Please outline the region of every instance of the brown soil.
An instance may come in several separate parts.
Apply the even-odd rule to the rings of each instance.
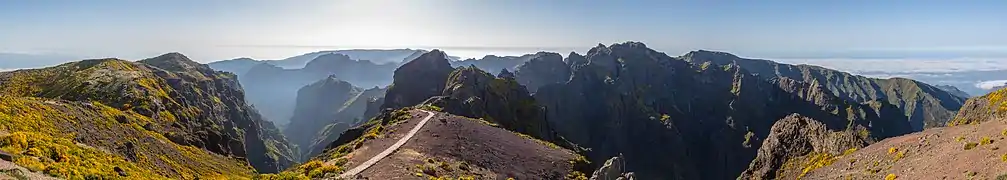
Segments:
[[[890,174],[894,175],[897,179],[995,179],[999,176],[1007,175],[1007,142],[1007,123],[1002,120],[986,122],[979,124],[929,129],[925,131],[887,139],[868,146],[851,154],[839,158],[830,165],[810,172],[804,179],[883,179]],[[980,143],[982,138],[989,138],[993,143],[985,144]],[[967,143],[977,143],[974,148],[966,150]],[[898,157],[901,152],[902,158]]]
[[[577,154],[565,149],[551,147],[537,141],[520,136],[512,132],[485,124],[481,121],[439,112],[409,141],[397,151],[361,173],[357,178],[368,179],[426,179],[432,177],[448,177],[452,178],[467,177],[478,179],[561,179],[573,169],[569,161],[575,158]],[[367,141],[362,147],[350,154],[349,163],[343,167],[351,168],[365,161],[391,145],[418,123],[427,114],[414,110],[412,119],[389,127],[392,131],[381,138]]]

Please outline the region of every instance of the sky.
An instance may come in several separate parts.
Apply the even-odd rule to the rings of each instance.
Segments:
[[[259,59],[279,59],[319,50],[365,48],[374,49],[397,48],[443,49],[449,54],[465,57],[480,57],[485,54],[514,55],[539,51],[582,52],[599,43],[608,44],[627,41],[639,41],[674,56],[698,49],[726,51],[748,57],[795,59],[854,58],[986,58],[1007,57],[1007,1],[946,1],[914,0],[869,1],[865,0],[829,1],[783,0],[755,1],[693,1],[495,0],[464,1],[460,0],[374,0],[352,1],[340,0],[240,1],[218,0],[31,0],[0,0],[0,53],[63,54],[84,57],[114,57],[138,59],[168,52],[180,52],[202,62],[244,57]]]

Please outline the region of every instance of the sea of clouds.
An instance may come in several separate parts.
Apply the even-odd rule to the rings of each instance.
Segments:
[[[896,73],[929,73],[975,71],[1007,70],[1007,58],[994,59],[988,58],[958,58],[956,59],[781,59],[776,61],[787,63],[796,64],[807,64],[816,65],[857,73],[875,73],[879,72]]]
[[[844,71],[865,76],[879,78],[904,77],[918,80],[935,85],[952,85],[972,95],[982,95],[992,89],[1002,87],[1007,83],[1007,58],[954,58],[952,59],[774,59],[774,61],[792,64],[804,64],[815,65]]]

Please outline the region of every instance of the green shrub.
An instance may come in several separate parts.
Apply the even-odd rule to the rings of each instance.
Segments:
[[[964,150],[969,150],[973,149],[980,144],[976,143],[969,142],[964,145]]]

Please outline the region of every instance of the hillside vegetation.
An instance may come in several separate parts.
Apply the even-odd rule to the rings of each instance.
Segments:
[[[285,140],[271,124],[262,120],[254,109],[245,104],[240,86],[231,73],[216,72],[177,53],[171,53],[137,62],[114,59],[96,59],[68,63],[53,67],[0,73],[0,133],[0,149],[15,155],[14,162],[35,171],[41,171],[53,176],[74,179],[82,178],[129,179],[185,179],[215,177],[226,178],[249,177],[256,172],[274,172],[288,167],[293,156]]]

